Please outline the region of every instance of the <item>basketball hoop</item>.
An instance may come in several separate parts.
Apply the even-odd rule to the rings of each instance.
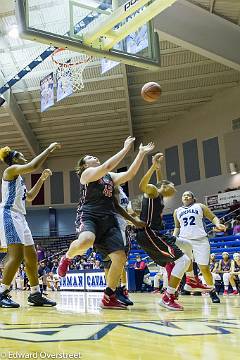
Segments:
[[[57,75],[57,81],[61,79],[62,84],[65,88],[72,87],[73,92],[77,92],[84,88],[83,76],[83,72],[86,67],[94,58],[85,54],[73,52],[67,49],[59,48],[54,51],[52,55],[52,59],[53,63],[57,66],[56,77]]]

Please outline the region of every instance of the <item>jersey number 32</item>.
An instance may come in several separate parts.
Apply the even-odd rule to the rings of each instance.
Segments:
[[[185,226],[192,225],[196,225],[195,221],[195,217],[193,216],[188,217],[190,218],[185,217],[184,219],[183,217],[184,225]]]

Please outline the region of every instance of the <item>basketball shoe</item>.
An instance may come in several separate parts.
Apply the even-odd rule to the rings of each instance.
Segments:
[[[175,301],[176,299],[176,298],[175,294],[170,294],[166,291],[162,297],[162,298],[159,303],[161,306],[166,308],[170,310],[177,311],[182,311],[184,310],[183,306],[179,304],[179,303]]]
[[[34,293],[29,295],[28,298],[28,304],[32,306],[56,306],[56,302],[49,299],[45,297],[40,293],[42,292],[36,292]]]
[[[212,289],[213,288],[206,285],[204,285],[198,277],[191,278],[191,277],[186,276],[186,282],[184,286],[184,290],[186,291],[193,292],[198,292],[209,291],[209,293]]]
[[[0,294],[0,307],[5,308],[16,308],[20,307],[20,305],[12,300],[10,295],[9,294],[10,291],[8,290],[6,290]]]
[[[70,263],[71,265],[72,260],[65,257],[67,256],[65,254],[60,260],[58,268],[58,275],[61,277],[65,277],[68,270]]]
[[[108,295],[104,292],[103,298],[102,298],[101,302],[100,307],[104,309],[117,309],[122,310],[127,309],[127,306],[125,305],[117,299],[116,294],[114,293],[111,295],[110,296]]]
[[[133,304],[133,302],[129,299],[128,295],[128,291],[125,286],[121,286],[116,288],[116,298],[125,305],[128,306],[130,305],[131,307]]]
[[[220,303],[220,299],[217,294],[215,290],[216,289],[214,289],[210,291],[209,294],[213,303]]]

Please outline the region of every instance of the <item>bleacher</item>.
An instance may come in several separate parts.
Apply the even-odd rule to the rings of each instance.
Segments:
[[[229,253],[230,257],[236,252],[240,252],[240,235],[231,235],[229,236],[225,236],[217,237],[210,239],[211,253],[215,253],[216,254],[216,258],[218,261],[221,257],[222,252],[226,251]]]
[[[44,249],[53,253],[57,253],[69,248],[71,242],[76,239],[76,235],[75,234],[71,234],[71,235],[62,236],[58,237],[34,237],[34,241],[37,246],[37,244],[43,247]]]

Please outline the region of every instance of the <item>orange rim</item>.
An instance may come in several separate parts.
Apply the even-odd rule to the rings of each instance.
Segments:
[[[91,61],[93,57],[92,56],[88,56],[85,60],[73,62],[67,63],[61,62],[54,59],[54,56],[63,51],[68,50],[68,49],[63,48],[59,48],[55,50],[51,56],[52,58],[52,60],[57,66],[62,67],[71,67],[79,65],[84,64]]]

